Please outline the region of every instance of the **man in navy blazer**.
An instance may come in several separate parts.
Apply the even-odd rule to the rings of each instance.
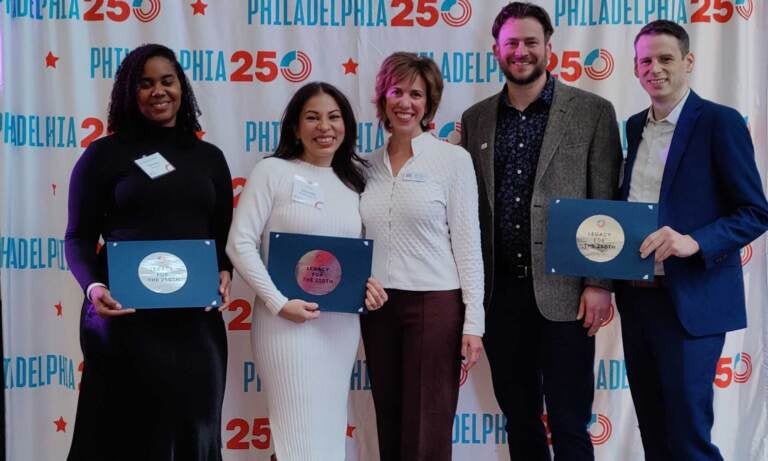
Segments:
[[[688,87],[688,77],[695,63],[686,31],[676,23],[659,19],[644,26],[635,38],[635,74],[651,99],[651,108],[631,117],[627,123],[628,153],[621,191],[622,200],[659,203],[659,229],[648,236],[640,246],[641,257],[655,256],[656,277],[651,281],[617,283],[616,296],[621,318],[627,372],[647,461],[690,460],[723,460],[711,437],[713,421],[713,383],[716,365],[722,351],[726,332],[747,327],[740,249],[768,230],[768,207],[754,159],[754,150],[745,121],[736,110],[702,99]]]

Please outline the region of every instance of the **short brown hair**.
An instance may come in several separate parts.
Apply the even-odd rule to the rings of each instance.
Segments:
[[[427,57],[408,52],[395,52],[386,58],[380,68],[376,78],[375,94],[373,102],[376,106],[378,120],[389,130],[391,126],[386,117],[386,93],[391,86],[403,80],[412,80],[419,76],[424,80],[427,100],[424,117],[420,122],[423,131],[427,131],[429,123],[433,120],[440,102],[443,88],[443,81],[441,73],[435,62]]]
[[[554,31],[550,18],[546,10],[536,4],[524,2],[511,2],[502,8],[496,17],[492,29],[492,36],[497,42],[501,27],[511,18],[517,19],[530,18],[534,19],[540,23],[543,29],[545,38],[545,42],[548,42]]]
[[[647,24],[639,31],[634,40],[635,49],[639,39],[644,35],[649,35],[653,36],[658,35],[669,35],[677,39],[682,56],[685,57],[690,51],[690,41],[689,36],[683,27],[673,21],[665,20],[656,20]]]

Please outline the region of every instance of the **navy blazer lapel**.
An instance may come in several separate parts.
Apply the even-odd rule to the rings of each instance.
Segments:
[[[665,165],[659,198],[659,202],[664,201],[672,183],[681,160],[686,151],[690,140],[693,134],[695,123],[701,112],[703,106],[702,99],[691,90],[683,108],[672,138]]]
[[[621,200],[627,200],[628,197],[633,167],[641,140],[645,122],[647,119],[649,108],[628,119],[626,130],[627,138],[627,154],[623,179],[622,177],[621,196]]]

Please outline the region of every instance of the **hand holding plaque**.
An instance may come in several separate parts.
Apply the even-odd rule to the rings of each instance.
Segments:
[[[309,303],[316,303],[321,311],[330,311],[352,313],[365,313],[366,282],[371,272],[373,241],[364,239],[321,236],[276,232],[271,232],[270,237],[268,272],[278,289],[293,302],[305,301]],[[292,314],[304,314],[299,311]]]
[[[653,278],[654,272],[653,259],[642,259],[639,250],[644,238],[656,229],[658,219],[657,204],[617,201],[576,199],[553,199],[550,203],[546,247],[546,272],[551,275],[564,275],[616,279],[645,280]]]
[[[123,308],[119,301],[112,298],[111,293],[107,287],[99,285],[92,288],[89,293],[90,293],[89,298],[97,313],[103,317],[116,317],[128,314],[134,313],[136,309],[128,308]]]
[[[698,252],[700,248],[698,243],[689,235],[681,234],[668,226],[663,227],[652,233],[646,238],[640,248],[641,258],[646,258],[655,252],[654,260],[659,263],[671,256],[683,258],[689,257]]]
[[[299,299],[291,299],[282,307],[278,313],[279,316],[287,320],[297,323],[303,323],[306,321],[319,318],[320,314],[318,303],[312,303]]]
[[[219,274],[214,240],[146,240],[144,241],[108,241],[106,247],[111,295],[125,307],[149,309],[153,308],[218,307],[222,304],[219,294]]]

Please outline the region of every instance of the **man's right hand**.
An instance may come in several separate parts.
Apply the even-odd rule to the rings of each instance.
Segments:
[[[663,227],[652,233],[643,241],[640,248],[641,258],[646,259],[651,253],[655,252],[655,262],[659,263],[665,261],[668,257],[673,256],[684,258],[691,256],[700,250],[699,243],[689,235],[683,235],[668,226]]]
[[[279,316],[285,319],[298,323],[303,323],[308,320],[312,320],[318,318],[320,315],[319,307],[317,303],[312,303],[297,299],[292,299],[285,304],[278,313]]]

